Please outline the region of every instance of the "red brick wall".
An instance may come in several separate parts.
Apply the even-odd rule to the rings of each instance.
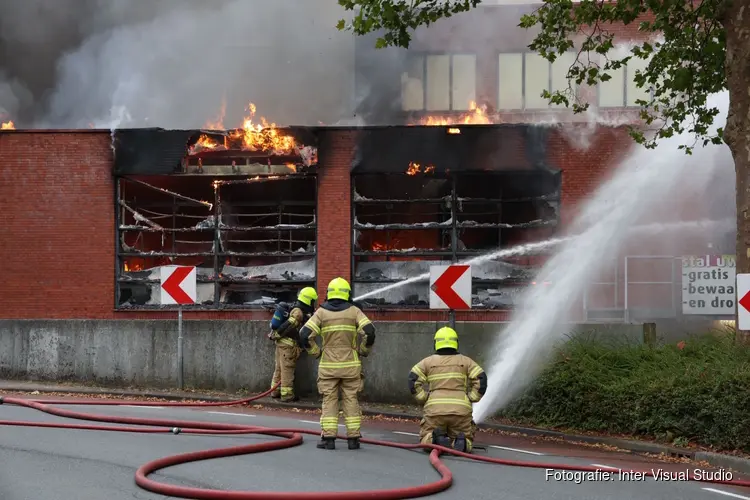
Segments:
[[[174,319],[175,312],[114,312],[115,265],[114,188],[112,174],[112,155],[109,132],[89,131],[0,132],[0,211],[3,215],[3,236],[0,240],[0,275],[3,281],[0,291],[0,319]],[[246,312],[197,312],[186,311],[185,319],[235,319],[268,318],[268,313]]]
[[[357,135],[356,131],[332,130],[321,134],[319,145],[318,203],[317,208],[318,217],[317,272],[318,293],[322,300],[325,295],[329,281],[336,277],[342,277],[351,283],[351,250],[352,246],[351,211],[351,179],[350,172],[356,144]]]
[[[585,138],[585,148],[581,147],[579,132],[571,132],[572,125],[566,125],[564,130],[556,129],[550,134],[547,151],[547,160],[550,165],[562,170],[561,220],[564,225],[573,219],[580,204],[611,173],[613,168],[624,158],[635,143],[625,127],[597,127],[595,131],[588,133]],[[584,134],[585,126],[576,127]]]

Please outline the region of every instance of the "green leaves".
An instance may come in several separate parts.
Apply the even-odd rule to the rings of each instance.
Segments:
[[[630,76],[638,88],[650,89],[652,98],[647,101],[642,99],[635,101],[640,107],[639,117],[651,129],[647,135],[641,128],[631,127],[630,134],[638,142],[649,148],[655,147],[659,140],[687,131],[696,137],[695,142],[678,146],[689,154],[697,142],[718,144],[722,141],[723,129],[712,135],[709,130],[719,109],[707,107],[707,96],[725,89],[725,35],[720,20],[721,0],[705,0],[699,3],[622,0],[615,3],[585,0],[574,6],[569,0],[547,0],[536,12],[521,18],[520,26],[526,28],[538,26],[541,30],[529,47],[552,61],[551,54],[572,48],[571,39],[581,39],[577,44],[578,56],[566,75],[571,83],[593,86],[611,79],[611,71],[618,69],[637,59],[648,61],[645,70],[637,70]],[[616,43],[614,23],[626,26],[639,20],[639,40],[648,39],[632,46],[627,55],[612,57]],[[575,102],[573,108],[578,114],[588,108],[588,103]],[[569,98],[555,100],[558,95],[569,91],[549,93],[550,102],[567,102]]]
[[[376,48],[384,48],[390,46],[408,48],[411,41],[411,32],[420,26],[427,26],[443,18],[448,18],[455,14],[468,11],[478,5],[482,0],[453,0],[449,1],[439,0],[339,0],[338,4],[348,10],[357,11],[352,22],[351,26],[346,26],[345,20],[340,20],[337,24],[337,29],[351,31],[358,35],[362,35],[381,30],[385,33],[376,40]]]
[[[747,346],[734,344],[733,336],[710,332],[705,335],[688,338],[683,349],[675,345],[662,345],[654,347],[617,342],[611,335],[588,339],[581,335],[560,346],[552,359],[531,385],[504,409],[498,416],[531,425],[558,427],[574,430],[630,434],[694,443],[724,449],[750,451],[750,417],[744,410],[750,402],[750,393],[745,389],[750,381],[750,350]]]

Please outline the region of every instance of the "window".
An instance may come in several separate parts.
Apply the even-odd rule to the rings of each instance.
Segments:
[[[537,53],[499,53],[498,65],[499,69],[498,80],[498,110],[520,110],[524,109],[533,110],[556,108],[558,105],[550,105],[548,100],[540,96],[544,90],[555,91],[563,91],[567,89],[569,84],[566,77],[569,67],[576,61],[576,54],[572,51],[557,56],[555,62],[551,63]]]
[[[471,103],[476,101],[476,56],[472,54],[431,54],[414,56],[409,60],[407,70],[402,75],[402,109],[406,111],[466,111],[471,109]]]
[[[552,236],[558,221],[558,202],[557,188],[541,181],[541,172],[529,171],[484,172],[444,175],[433,174],[429,165],[419,165],[412,163],[408,172],[400,174],[370,173],[353,175],[353,295],[357,297],[392,283],[429,272],[429,266],[451,263],[530,241],[536,241]],[[517,290],[532,280],[538,255],[489,261],[473,267],[473,308],[512,308]],[[426,280],[387,291],[361,300],[363,308],[394,307],[429,308],[429,293]]]
[[[627,64],[616,70],[610,70],[607,72],[611,78],[609,81],[599,83],[599,107],[638,107],[637,100],[642,100],[649,101],[652,97],[652,90],[647,84],[640,88],[638,88],[635,82],[635,77],[636,71],[644,71],[647,67],[649,61],[639,58],[633,57]]]
[[[117,177],[117,256],[118,262],[116,296],[117,308],[160,308],[160,267],[167,265],[197,266],[197,304],[189,307],[212,309],[269,307],[279,300],[293,300],[301,286],[314,286],[316,275],[316,179],[314,175],[287,175],[244,177],[225,175],[175,175]]]

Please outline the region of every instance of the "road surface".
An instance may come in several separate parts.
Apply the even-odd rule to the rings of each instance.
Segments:
[[[124,433],[5,426],[0,428],[0,496],[4,500],[51,500],[73,498],[80,500],[122,500],[167,498],[141,489],[134,484],[134,471],[148,461],[168,455],[275,439],[258,436],[208,436]],[[345,441],[338,441],[336,451],[317,450],[315,436],[305,435],[302,446],[262,454],[220,459],[172,467],[149,477],[163,482],[204,488],[267,491],[330,491],[380,489],[417,485],[436,480],[438,476],[429,463],[426,453],[366,445],[357,451],[347,450]],[[610,480],[576,482],[551,478],[546,470],[486,464],[445,456],[444,461],[454,473],[454,484],[448,491],[429,497],[441,499],[512,500],[579,500],[588,499],[621,500],[702,499],[709,500],[750,499],[750,489],[681,481],[656,481],[651,478],[630,481]],[[481,433],[476,444],[488,447],[476,453],[508,459],[566,464],[646,470],[660,468],[671,471],[693,470],[697,465],[668,463],[626,454],[523,438]],[[139,407],[135,401],[131,407],[68,406],[64,408],[101,414],[170,419],[199,420],[276,427],[298,427],[318,430],[317,415],[299,412],[265,410],[252,407],[238,408],[193,408]],[[409,443],[416,441],[416,423],[366,420],[362,428],[365,437]],[[29,409],[5,404],[0,406],[0,420],[18,420],[74,422]]]

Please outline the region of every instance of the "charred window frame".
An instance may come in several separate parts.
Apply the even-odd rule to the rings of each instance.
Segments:
[[[352,261],[354,297],[359,296],[386,285],[429,272],[429,266],[462,261],[500,249],[548,238],[555,234],[559,223],[559,187],[542,180],[550,172],[542,170],[531,171],[475,172],[433,174],[430,168],[413,163],[406,173],[365,173],[352,175],[352,226],[353,236]],[[533,284],[533,275],[545,256],[542,251],[533,254],[492,261],[474,267],[472,279],[472,307],[489,309],[510,308],[520,288]],[[428,281],[424,280],[362,301],[364,309],[401,308],[420,309],[429,307]],[[383,298],[387,293],[396,294],[387,300]],[[387,196],[395,192],[400,192],[402,196]]]
[[[116,310],[171,308],[159,304],[160,282],[159,265],[197,265],[197,303],[184,309],[267,309],[280,300],[292,301],[301,287],[315,285],[317,270],[316,254],[317,244],[317,175],[259,175],[249,178],[207,175],[116,176]]]

